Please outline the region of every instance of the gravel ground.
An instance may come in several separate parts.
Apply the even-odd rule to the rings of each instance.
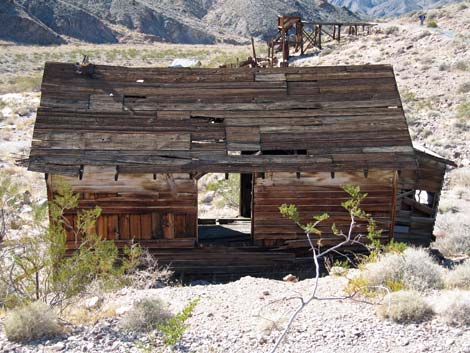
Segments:
[[[248,277],[243,277],[238,281],[226,284],[212,285],[201,285],[143,290],[125,289],[104,298],[103,311],[112,306],[121,314],[137,300],[146,297],[158,297],[169,303],[172,311],[176,312],[192,299],[200,296],[200,300],[188,322],[189,327],[175,352],[238,352],[269,352],[279,332],[262,316],[274,321],[282,313],[289,313],[296,303],[279,302],[266,306],[274,301],[300,294],[307,295],[314,280],[306,280],[295,283]],[[470,333],[467,327],[452,327],[435,319],[423,323],[402,325],[382,320],[376,316],[374,305],[348,300],[313,301],[299,316],[278,352],[349,352],[470,352]],[[20,345],[8,342],[3,332],[0,333],[0,352],[52,352],[56,351],[77,352],[143,352],[138,342],[149,342],[144,334],[127,333],[119,328],[119,317],[102,320],[91,326],[74,326],[69,329],[70,333],[53,341],[36,342],[29,345]],[[325,277],[320,280],[319,295],[326,296],[340,295],[347,280],[341,277]],[[171,352],[162,346],[157,336],[157,352]],[[278,325],[283,326],[286,321],[278,320]]]

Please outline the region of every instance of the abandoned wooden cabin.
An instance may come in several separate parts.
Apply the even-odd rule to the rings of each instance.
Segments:
[[[330,231],[332,221],[345,230],[349,225],[349,217],[340,204],[348,197],[341,187],[347,183],[358,185],[369,195],[362,207],[372,215],[381,229],[384,242],[396,236],[402,241],[424,244],[431,242],[437,205],[446,167],[449,161],[413,148],[392,68],[388,65],[316,67],[217,69],[128,68],[98,65],[86,72],[76,70],[72,64],[46,63],[40,101],[28,165],[29,170],[45,173],[49,200],[53,197],[59,180],[66,180],[80,196],[80,208],[102,207],[103,212],[97,224],[97,232],[120,246],[135,241],[152,250],[163,263],[171,263],[178,270],[194,273],[263,273],[280,264],[291,270],[309,254],[304,234],[291,221],[281,218],[278,208],[282,203],[297,204],[304,221],[316,214],[327,212],[332,217],[322,225],[322,244],[327,247],[339,240]],[[198,179],[206,173],[240,173],[240,217],[236,220],[198,219]],[[81,241],[70,235],[66,246],[75,250]],[[67,216],[72,225],[76,219],[76,210],[69,210]],[[426,200],[417,198],[419,190],[427,195]],[[366,231],[362,225],[355,232]]]

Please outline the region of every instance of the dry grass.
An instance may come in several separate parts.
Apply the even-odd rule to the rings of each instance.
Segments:
[[[74,324],[79,325],[94,325],[99,321],[105,319],[117,317],[115,305],[110,304],[103,308],[95,309],[89,309],[85,307],[81,306],[73,306],[68,308],[64,313],[64,317],[69,321]]]

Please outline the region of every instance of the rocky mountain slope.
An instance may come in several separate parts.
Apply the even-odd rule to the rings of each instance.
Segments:
[[[432,8],[444,5],[448,3],[455,2],[455,0],[380,0],[329,0],[331,4],[341,7],[345,7],[354,12],[366,15],[373,18],[380,17],[391,17],[403,15],[409,12]]]
[[[297,14],[309,19],[324,20],[353,20],[358,18],[347,9],[332,5],[324,0],[290,0],[286,1],[276,0],[262,0],[258,1],[242,0],[108,0],[5,0],[0,6],[0,16],[3,20],[4,26],[0,28],[0,39],[21,43],[42,44],[59,44],[65,42],[83,41],[93,43],[112,43],[134,39],[143,39],[147,41],[166,41],[176,43],[198,43],[207,44],[219,42],[241,43],[251,36],[267,38],[275,34],[277,15]]]

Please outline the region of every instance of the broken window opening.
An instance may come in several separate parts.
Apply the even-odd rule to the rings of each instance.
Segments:
[[[233,246],[242,244],[251,245],[251,214],[252,192],[252,174],[229,173],[226,180],[226,173],[208,173],[198,180],[198,239],[199,243],[224,245]]]

